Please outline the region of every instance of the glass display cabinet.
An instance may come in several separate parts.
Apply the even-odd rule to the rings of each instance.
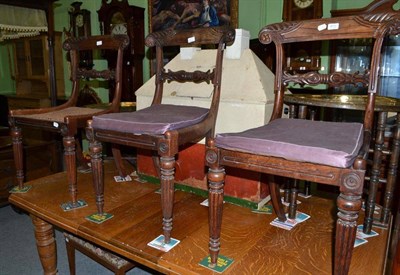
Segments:
[[[354,73],[359,72],[361,75],[368,68],[370,64],[371,54],[371,39],[350,39],[348,40],[337,41],[334,45],[331,45],[333,54],[331,61],[331,72],[337,72]],[[366,94],[366,89],[358,86],[349,85],[345,85],[334,89],[332,93],[353,94]]]
[[[361,74],[369,65],[371,54],[371,40],[367,39],[349,39],[351,40],[339,41],[330,46],[331,50],[330,71],[345,71],[349,73],[359,71]],[[399,79],[400,75],[400,36],[390,36],[386,39],[382,55],[382,59],[380,71],[379,95],[400,98],[400,83]],[[394,11],[393,6],[399,0],[375,0],[365,7],[356,9],[336,10],[331,10],[331,17],[351,15],[370,14],[380,14],[389,13]],[[364,92],[358,87],[354,87],[346,86],[332,92],[351,94],[357,93],[358,94]]]
[[[363,73],[365,69],[369,66],[371,54],[370,39],[349,39],[351,40],[340,41],[335,45],[333,47],[334,55],[331,61],[331,71],[342,71],[348,73],[354,73],[356,72]],[[384,49],[382,53],[380,72],[379,94],[383,96],[387,96],[396,98],[400,98],[400,36],[389,36],[384,43]],[[332,93],[355,94],[363,94],[363,89],[359,87],[350,85],[347,85],[333,90]]]
[[[397,35],[388,37],[384,44],[386,44],[384,49],[380,71],[380,94],[384,96],[392,97],[396,98],[400,98],[400,36]]]

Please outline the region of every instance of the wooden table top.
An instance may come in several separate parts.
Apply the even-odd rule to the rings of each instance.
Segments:
[[[66,173],[59,173],[29,182],[32,187],[28,193],[10,195],[10,202],[19,207],[55,226],[93,242],[127,258],[163,273],[176,274],[213,274],[213,272],[199,265],[200,261],[208,255],[208,208],[200,205],[204,198],[190,193],[179,191],[175,191],[174,220],[172,237],[181,240],[179,244],[167,253],[151,248],[146,244],[162,233],[162,218],[160,196],[156,191],[160,185],[149,183],[141,183],[136,181],[121,183],[115,183],[112,178],[117,171],[106,162],[105,177],[105,211],[114,214],[113,218],[101,224],[96,224],[88,221],[84,218],[96,211],[91,175],[78,173],[78,198],[87,200],[88,206],[77,210],[65,212],[60,208],[60,204],[69,200],[66,178]],[[234,259],[232,266],[227,269],[223,274],[331,274],[332,266],[332,243],[334,222],[333,218],[336,214],[335,200],[314,197],[299,204],[299,210],[311,215],[310,219],[290,231],[274,227],[268,224],[274,219],[275,215],[256,214],[247,208],[225,203],[222,228],[221,254]],[[388,237],[387,230],[373,228],[381,235],[370,239],[367,244],[355,248],[350,274],[381,274],[384,266],[386,244]]]

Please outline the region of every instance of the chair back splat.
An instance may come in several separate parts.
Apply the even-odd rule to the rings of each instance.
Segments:
[[[146,39],[146,46],[156,48],[155,90],[152,101],[151,106],[132,112],[108,114],[94,117],[92,121],[88,122],[87,132],[90,142],[90,147],[96,197],[98,215],[104,215],[104,189],[103,168],[101,156],[101,142],[111,142],[113,146],[124,145],[149,150],[157,154],[155,158],[156,166],[160,176],[161,188],[161,200],[163,216],[163,227],[164,237],[163,242],[169,243],[172,227],[172,213],[174,198],[174,180],[175,158],[181,146],[197,142],[204,138],[213,137],[220,96],[223,54],[226,45],[233,43],[235,36],[235,29],[228,27],[212,27],[186,30],[167,30],[149,34]],[[209,87],[213,92],[209,108],[162,103],[164,85],[169,85],[169,81],[182,83],[180,89],[188,88],[189,83],[204,85],[205,89]],[[193,64],[194,60],[182,60],[182,70],[172,71],[164,67],[163,51],[169,46],[194,47],[206,46],[210,48],[210,44],[217,48],[209,52],[216,55],[216,59],[211,68],[203,64]],[[125,169],[120,169],[123,165],[116,163],[121,177],[127,175]],[[188,64],[196,70],[183,69]]]
[[[336,230],[333,274],[347,274],[349,270],[356,233],[358,214],[361,207],[361,199],[364,181],[368,151],[372,137],[375,100],[378,90],[378,75],[383,39],[389,35],[394,35],[400,32],[400,16],[397,11],[381,13],[277,23],[268,25],[259,32],[259,40],[264,44],[274,43],[276,50],[276,67],[274,87],[275,96],[273,112],[268,124],[238,133],[221,133],[207,141],[206,162],[208,167],[209,197],[210,246],[211,266],[215,266],[220,248],[220,237],[222,218],[223,189],[225,178],[225,166],[249,170],[267,174],[273,206],[280,221],[284,222],[286,218],[280,198],[279,185],[274,176],[284,177],[336,186],[340,186],[340,194],[337,200],[338,214]],[[308,85],[312,86],[322,84],[334,87],[346,84],[361,85],[368,88],[368,99],[365,107],[363,123],[332,122],[282,118],[284,98],[290,84]],[[338,72],[297,71],[286,68],[286,57],[285,52],[286,44],[311,41],[325,41],[355,38],[372,38],[373,44],[370,68],[363,72],[350,73]]]
[[[63,138],[65,166],[66,166],[69,189],[71,196],[71,202],[62,203],[63,210],[71,210],[86,205],[84,201],[77,199],[77,171],[76,158],[83,159],[80,141],[78,138],[81,130],[85,128],[87,120],[92,118],[95,114],[103,114],[119,111],[121,92],[121,76],[123,52],[129,43],[129,37],[125,35],[111,36],[107,35],[76,38],[72,37],[65,40],[63,44],[63,49],[69,52],[71,59],[71,72],[72,90],[71,95],[66,102],[58,106],[38,109],[11,110],[9,113],[9,121],[11,128],[11,135],[13,138],[13,145],[17,175],[18,186],[16,191],[25,189],[24,182],[22,140],[22,131],[20,126],[28,126],[51,132],[61,133]],[[79,106],[78,101],[79,93],[84,84],[91,83],[90,80],[96,80],[100,82],[109,82],[111,79],[115,81],[114,97],[110,103],[104,106]],[[98,65],[92,64],[86,64],[80,59],[89,51],[102,51],[104,50],[117,52],[117,58],[116,67],[103,69],[101,66],[102,62],[98,62]],[[98,54],[96,59],[101,59],[102,55]]]

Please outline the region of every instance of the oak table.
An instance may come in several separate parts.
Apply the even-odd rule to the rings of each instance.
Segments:
[[[61,209],[60,204],[69,198],[68,187],[65,171],[28,182],[32,187],[28,193],[11,194],[10,199],[11,203],[29,213],[35,226],[35,236],[39,254],[45,274],[57,274],[56,247],[53,230],[54,227],[75,235],[98,246],[109,250],[129,260],[165,274],[201,274],[210,275],[216,273],[198,264],[208,253],[208,208],[200,204],[205,198],[195,194],[177,190],[175,194],[174,213],[175,222],[171,237],[181,240],[179,244],[168,252],[163,252],[148,246],[147,243],[163,233],[160,224],[162,216],[159,188],[158,184],[135,181],[115,183],[112,177],[118,173],[112,161],[105,160],[105,211],[115,216],[100,225],[86,220],[86,216],[93,213],[96,209],[91,173],[78,173],[78,191],[81,197],[87,201],[87,207],[65,212]],[[315,196],[306,200],[300,199],[299,210],[308,214],[312,217],[290,231],[275,227],[268,224],[277,216],[253,213],[251,209],[229,203],[224,204],[223,228],[221,238],[224,245],[220,253],[234,260],[231,267],[224,271],[223,275],[248,274],[300,274],[306,271],[310,274],[324,274],[328,275],[332,273],[332,244],[336,213],[336,196],[329,198]],[[385,267],[386,250],[389,234],[388,230],[377,228],[378,236],[368,239],[368,243],[355,248],[349,274],[382,274]]]

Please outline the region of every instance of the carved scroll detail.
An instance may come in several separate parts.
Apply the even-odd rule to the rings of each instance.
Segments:
[[[169,148],[169,147],[168,143],[164,142],[160,142],[159,147],[159,151],[163,153],[164,153],[168,152]]]
[[[104,70],[100,71],[94,70],[87,70],[83,68],[78,68],[76,73],[76,77],[79,78],[103,78],[107,80],[114,79],[115,77],[115,71],[113,70]]]
[[[176,34],[176,30],[171,29],[168,29],[164,30],[158,31],[150,34],[146,37],[145,44],[147,47],[152,47],[157,46],[161,47],[162,45],[166,44],[166,40],[167,41]]]
[[[388,22],[394,20],[394,18],[395,18],[399,16],[397,12],[381,12],[379,13],[369,13],[359,16],[364,20],[375,23],[379,23],[387,21]]]
[[[394,19],[396,20],[392,20],[387,23],[388,31],[387,29],[387,34],[390,35],[396,35],[400,33],[400,19],[398,18]]]
[[[216,163],[217,159],[217,155],[215,151],[209,150],[206,153],[206,159],[207,163],[211,164]]]
[[[182,70],[180,71],[174,72],[170,70],[167,71],[169,72],[163,72],[162,75],[162,79],[169,82],[173,81],[182,82],[186,82],[190,81],[196,83],[198,83],[205,82],[209,84],[213,79],[214,77],[214,69],[211,73],[209,69],[207,72],[200,71],[188,72]]]
[[[259,34],[259,39],[262,44],[269,44],[273,41],[281,41],[281,35],[282,33],[292,31],[298,28],[301,24],[302,23],[298,22],[294,21],[295,22],[285,22],[273,24],[271,24],[262,29]]]
[[[336,72],[329,74],[321,74],[317,72],[309,72],[302,74],[295,73],[287,71],[284,72],[282,78],[284,85],[286,85],[289,83],[294,83],[302,85],[307,84],[332,84],[336,86],[347,84],[360,84],[365,87],[369,85],[369,79],[370,73],[367,69],[365,72],[361,74],[358,71],[352,74],[349,74],[341,72]]]
[[[363,185],[363,179],[358,174],[353,172],[349,172],[342,175],[342,181],[343,185],[347,190],[351,191],[355,191],[355,192],[361,189]]]

